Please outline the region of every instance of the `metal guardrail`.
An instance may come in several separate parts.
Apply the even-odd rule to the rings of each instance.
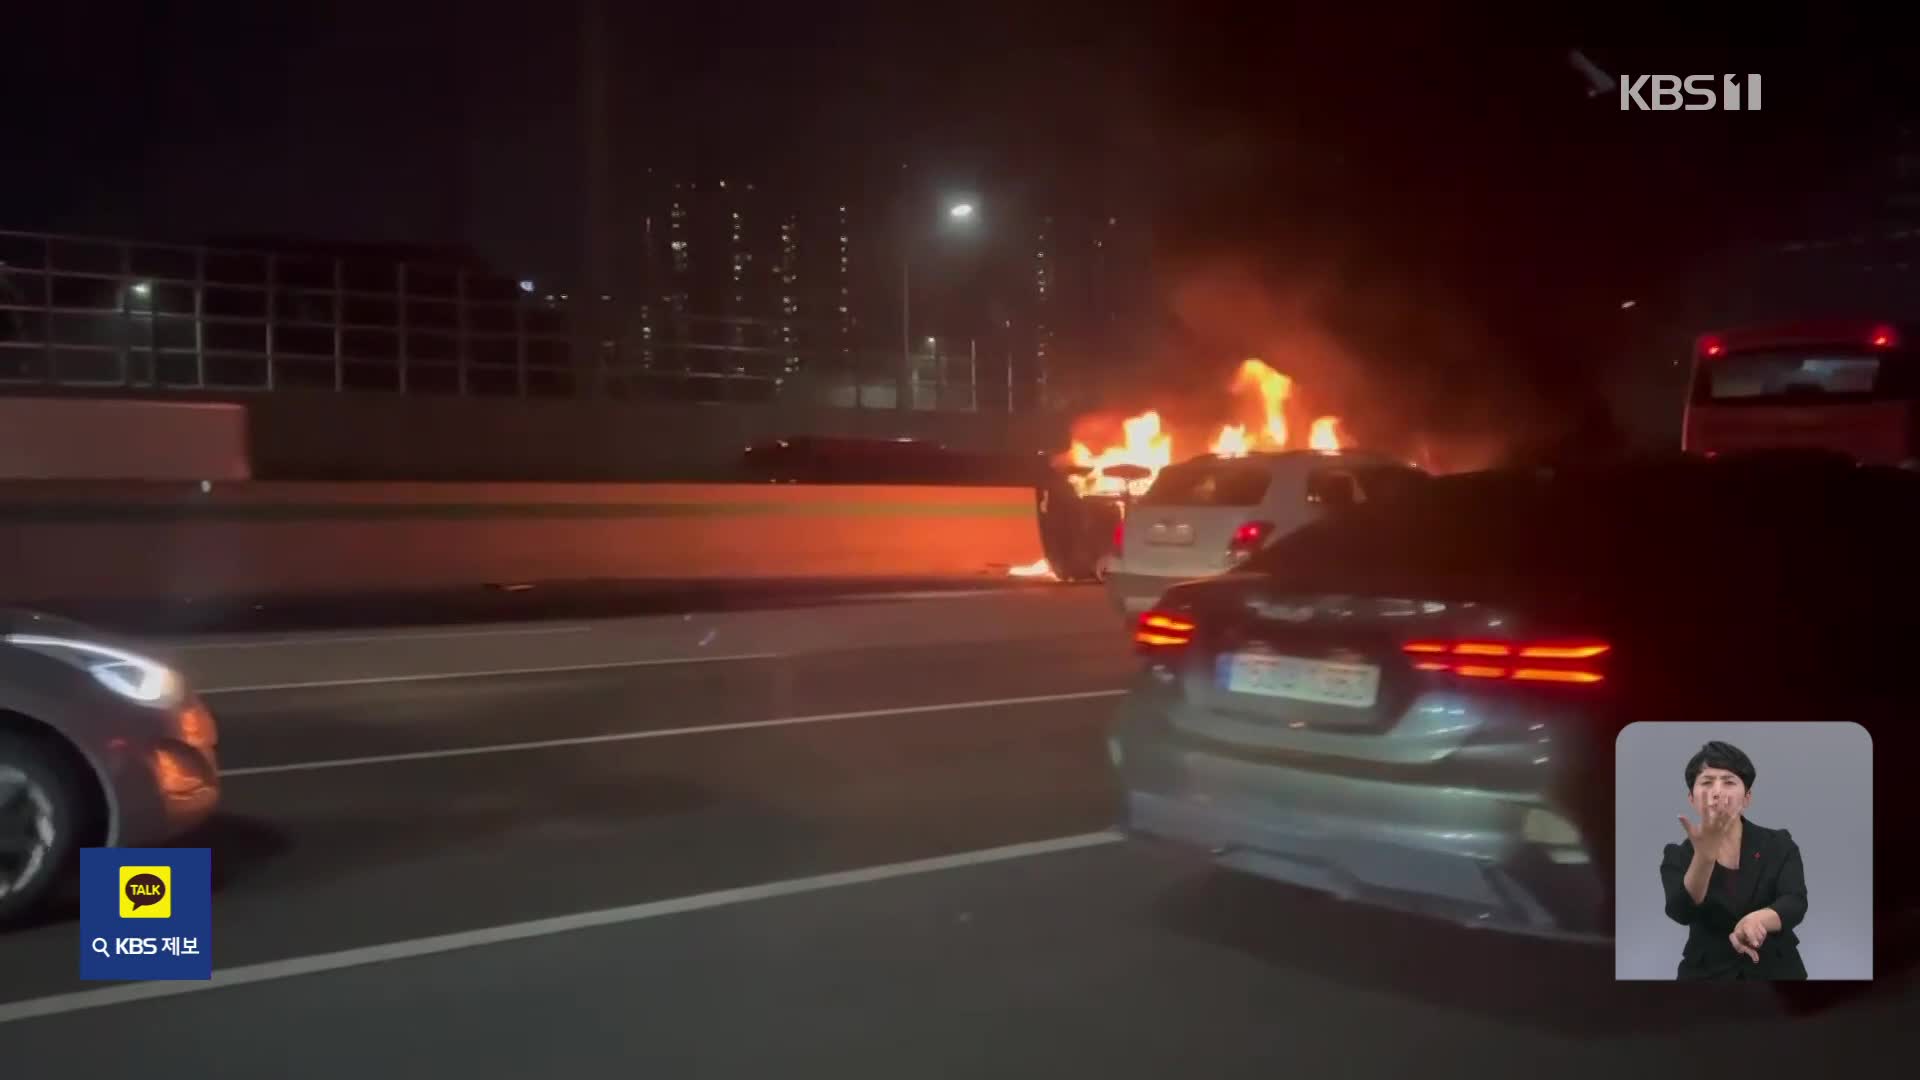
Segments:
[[[791,345],[794,320],[715,318],[535,296],[480,266],[355,255],[230,249],[0,231],[0,388],[55,387],[190,391],[363,391],[417,394],[798,401],[851,408],[893,408],[899,398],[899,354]],[[916,409],[1013,411],[1033,407],[1032,387],[1014,387],[1009,363],[1005,385],[984,385],[971,358],[934,355],[916,363],[912,400]]]

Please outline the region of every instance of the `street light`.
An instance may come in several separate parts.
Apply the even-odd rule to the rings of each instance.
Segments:
[[[911,249],[909,244],[909,250],[902,255],[902,346],[900,386],[896,408],[909,410],[915,407],[915,370],[910,323]],[[960,201],[948,205],[947,218],[957,223],[971,225],[976,219],[976,207],[972,202]]]
[[[136,312],[144,312],[147,332],[147,360],[151,380],[158,385],[157,304],[154,299],[152,281],[140,280],[127,284],[127,295],[123,308],[123,318]],[[132,342],[130,334],[126,334],[120,352],[122,383],[133,384],[131,365]]]

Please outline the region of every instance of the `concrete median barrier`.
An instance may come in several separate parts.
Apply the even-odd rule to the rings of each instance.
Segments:
[[[206,598],[345,590],[433,588],[601,578],[671,580],[827,577],[923,577],[999,575],[1009,565],[1031,561],[1041,553],[1033,488],[756,485],[317,484],[28,483],[0,483],[0,589],[11,603],[134,597]]]

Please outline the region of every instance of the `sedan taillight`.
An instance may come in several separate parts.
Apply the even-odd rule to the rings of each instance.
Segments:
[[[1605,674],[1598,668],[1612,646],[1602,641],[1586,639],[1528,643],[1524,642],[1418,640],[1404,643],[1402,649],[1416,670],[1447,674],[1473,679],[1588,685],[1604,682]]]
[[[1151,609],[1141,616],[1136,627],[1134,639],[1137,650],[1144,653],[1155,653],[1183,648],[1191,644],[1197,629],[1196,621],[1184,614]]]

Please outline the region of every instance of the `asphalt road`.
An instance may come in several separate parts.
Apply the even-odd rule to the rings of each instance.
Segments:
[[[1614,982],[1605,950],[1510,940],[1357,909],[1213,871],[1191,854],[1117,841],[1101,731],[1133,663],[1097,591],[1062,588],[976,593],[911,591],[805,605],[637,617],[204,636],[167,643],[218,712],[227,777],[224,812],[203,838],[216,852],[215,983],[103,987],[76,980],[77,933],[69,911],[0,938],[0,1074],[181,1076],[524,1075],[1154,1076],[1395,1075],[1447,1063],[1462,1072],[1597,1075],[1657,1062],[1713,1067],[1725,1050],[1778,1068],[1830,1068],[1835,1049],[1873,1045],[1917,1002],[1911,983],[1791,1017],[1763,987],[1732,994]]]

